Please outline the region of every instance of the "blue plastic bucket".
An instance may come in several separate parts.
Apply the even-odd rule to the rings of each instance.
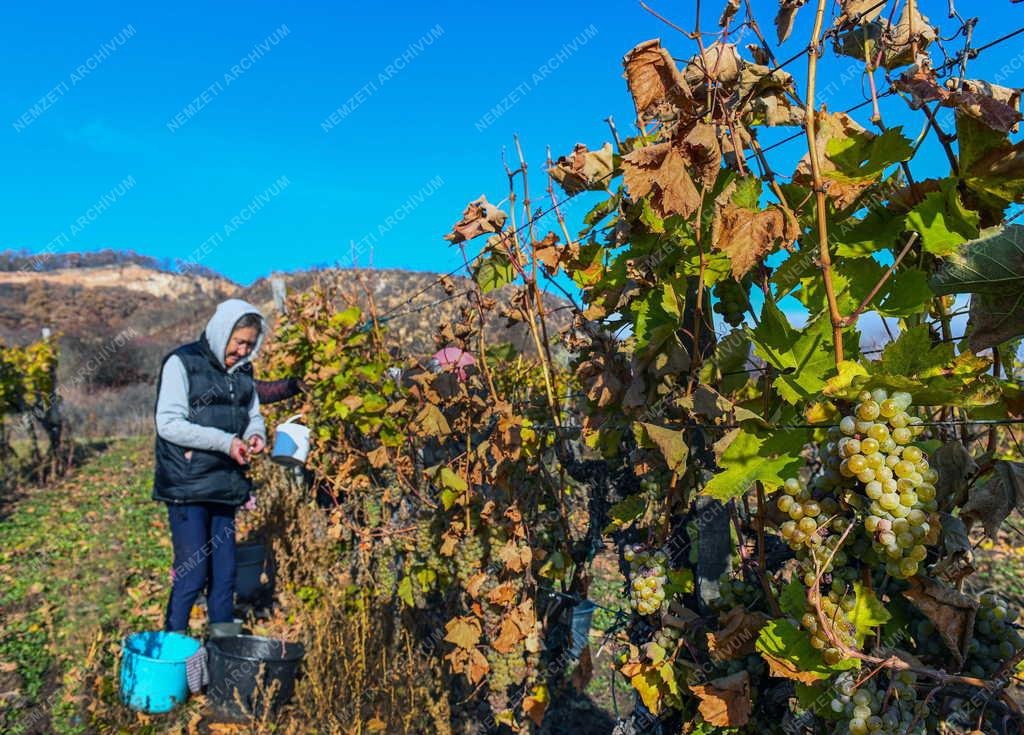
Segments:
[[[198,640],[180,634],[165,632],[141,632],[125,638],[122,642],[122,655],[120,676],[122,701],[131,708],[148,713],[162,713],[170,711],[177,703],[184,702],[188,695],[186,660],[197,653],[201,646]]]

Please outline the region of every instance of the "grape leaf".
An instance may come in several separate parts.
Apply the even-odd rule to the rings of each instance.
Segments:
[[[931,284],[933,291],[940,295],[967,293],[998,295],[1012,291],[1024,291],[1024,225],[1009,225],[1004,228],[991,228],[982,233],[981,237],[965,244],[958,254],[948,259],[942,269],[932,277]]]
[[[807,609],[806,596],[807,590],[794,576],[782,590],[779,596],[778,602],[782,611],[791,617],[795,618],[799,618],[803,616]]]
[[[979,215],[963,206],[954,179],[947,179],[942,182],[939,191],[931,192],[905,216],[905,229],[918,232],[924,250],[940,257],[944,257],[954,253],[959,245],[978,236]]]
[[[1003,228],[994,228],[985,231],[979,239],[966,243],[931,280],[931,287],[936,294],[972,293],[971,318],[968,324],[968,342],[972,350],[978,351],[995,345],[1024,333],[1024,225],[1010,225]]]
[[[867,588],[860,582],[854,582],[855,604],[854,608],[848,615],[850,621],[855,627],[858,644],[862,644],[865,637],[872,632],[874,627],[885,623],[892,617],[883,604],[877,597],[873,590]]]
[[[859,662],[855,659],[847,659],[834,666],[825,664],[819,652],[811,646],[807,634],[795,627],[794,623],[784,619],[776,619],[770,621],[762,628],[757,641],[756,648],[768,665],[773,675],[787,678],[809,685],[829,677],[836,671],[859,667]]]
[[[486,293],[511,283],[515,276],[515,269],[509,257],[504,253],[495,251],[482,258],[475,270],[474,277],[484,293]]]
[[[740,671],[731,675],[712,680],[708,684],[691,686],[690,688],[700,701],[698,709],[703,719],[710,724],[722,727],[742,727],[748,723],[752,707],[749,675],[747,671]]]
[[[829,178],[840,180],[857,181],[878,176],[888,167],[896,163],[909,159],[913,153],[911,143],[902,133],[902,128],[898,126],[886,130],[882,135],[874,135],[865,131],[850,130],[846,136],[838,136],[830,139],[826,148],[826,155],[836,166],[837,172],[828,174]]]
[[[604,532],[607,533],[623,528],[641,515],[642,515],[647,506],[646,500],[640,495],[632,495],[612,506],[608,511],[608,516],[610,520]]]
[[[792,476],[803,463],[798,454],[803,442],[798,432],[784,431],[772,433],[735,430],[736,435],[717,461],[724,470],[715,475],[705,486],[701,493],[724,502],[745,493],[755,481],[763,481],[770,489],[781,485],[787,477]]]
[[[915,376],[925,371],[945,365],[953,360],[955,351],[952,343],[944,343],[933,347],[927,325],[918,325],[903,332],[896,341],[888,344],[883,351],[879,370],[892,375]]]
[[[640,425],[647,437],[661,452],[669,469],[674,472],[679,472],[684,466],[689,453],[688,447],[684,441],[682,431],[668,428],[649,423],[641,423]]]

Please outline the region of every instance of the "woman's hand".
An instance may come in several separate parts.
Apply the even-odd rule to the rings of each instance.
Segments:
[[[248,465],[248,454],[249,450],[246,444],[238,437],[234,437],[232,440],[229,456],[240,465]]]
[[[263,438],[258,435],[254,435],[249,438],[247,449],[250,454],[260,454],[265,448],[266,444]]]

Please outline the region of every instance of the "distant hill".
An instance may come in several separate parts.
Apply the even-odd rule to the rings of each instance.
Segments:
[[[262,278],[246,288],[208,269],[176,270],[167,263],[129,252],[66,254],[44,258],[9,251],[0,254],[0,340],[17,344],[38,338],[43,327],[61,335],[60,381],[66,388],[67,410],[93,433],[136,433],[132,430],[118,430],[126,416],[139,426],[146,426],[152,409],[153,387],[162,357],[176,346],[197,337],[219,301],[235,296],[257,305],[272,322],[277,316],[269,278]],[[369,291],[395,345],[405,354],[428,355],[435,351],[434,334],[439,323],[465,321],[460,311],[468,302],[459,295],[471,286],[467,278],[450,278],[454,299],[438,281],[438,274],[398,270],[329,269],[274,273],[285,281],[289,293],[305,290],[319,278],[339,279],[356,301],[367,310]],[[520,348],[531,344],[524,325],[509,327],[496,310],[487,328],[488,343],[511,342]],[[571,314],[564,300],[552,296],[546,299],[555,331],[568,324]],[[492,293],[498,301],[508,303],[510,288]]]

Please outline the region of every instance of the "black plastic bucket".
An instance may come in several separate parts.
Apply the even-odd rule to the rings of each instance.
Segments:
[[[235,595],[238,603],[255,605],[269,603],[273,597],[274,587],[274,575],[273,564],[267,553],[266,545],[258,541],[242,542],[236,546],[236,572]]]
[[[220,715],[236,719],[260,717],[266,712],[274,713],[291,699],[304,654],[304,645],[256,636],[241,635],[213,638],[207,642],[209,683],[206,693],[211,705]]]

